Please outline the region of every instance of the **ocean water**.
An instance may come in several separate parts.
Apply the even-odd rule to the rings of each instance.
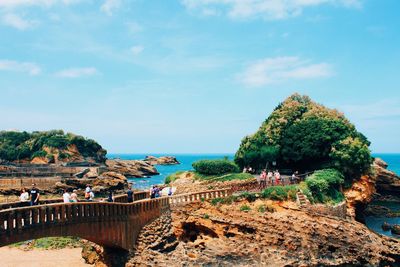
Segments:
[[[134,188],[141,189],[150,189],[151,185],[158,184],[163,184],[167,176],[174,173],[178,171],[184,171],[193,170],[192,163],[198,160],[205,159],[221,159],[227,157],[233,159],[234,154],[173,154],[175,155],[167,154],[150,154],[155,157],[166,156],[175,156],[181,164],[177,165],[159,165],[155,166],[160,174],[160,175],[153,176],[146,178],[138,178],[128,177],[128,180],[132,183]],[[107,157],[111,159],[120,158],[120,159],[139,160],[144,159],[148,154],[108,154]]]
[[[372,230],[376,232],[384,235],[393,237],[400,238],[400,236],[391,234],[391,231],[383,231],[381,226],[385,222],[392,224],[400,224],[400,217],[389,218],[383,217],[378,217],[370,216],[366,218],[366,225]],[[400,154],[373,154],[374,157],[382,158],[385,162],[389,164],[388,169],[394,172],[400,176]],[[400,211],[400,203],[388,202],[381,202],[377,203],[373,203],[387,207],[394,211]]]

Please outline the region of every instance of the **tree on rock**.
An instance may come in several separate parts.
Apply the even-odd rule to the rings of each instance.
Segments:
[[[263,168],[267,162],[275,160],[280,168],[288,168],[305,171],[326,168],[335,168],[342,172],[348,179],[355,178],[368,170],[372,160],[369,148],[370,143],[365,136],[358,132],[353,124],[341,113],[336,110],[327,108],[313,101],[307,96],[294,94],[277,106],[255,134],[245,137],[242,142],[235,156],[236,163],[241,167],[249,165],[255,168]]]

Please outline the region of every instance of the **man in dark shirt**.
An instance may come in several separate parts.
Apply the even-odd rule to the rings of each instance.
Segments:
[[[39,203],[39,198],[40,196],[39,191],[36,187],[36,184],[32,184],[32,189],[31,187],[30,194],[31,200],[30,202],[31,206],[38,205]]]
[[[134,201],[134,192],[133,192],[131,187],[129,187],[127,193],[127,199],[128,203],[130,203]]]

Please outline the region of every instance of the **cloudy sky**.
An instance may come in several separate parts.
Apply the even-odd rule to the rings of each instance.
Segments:
[[[306,94],[321,103],[344,112],[371,141],[373,152],[400,152],[400,16],[400,0],[391,0],[147,0],[0,0],[0,129],[38,130],[63,129],[98,140],[109,152],[136,153],[224,153],[236,151],[242,137],[255,131],[278,103],[294,92]]]

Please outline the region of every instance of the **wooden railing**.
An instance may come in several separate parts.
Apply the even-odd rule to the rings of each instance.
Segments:
[[[0,211],[0,246],[6,245],[20,241],[48,236],[68,235],[77,236],[107,246],[113,246],[123,248],[129,250],[133,248],[137,236],[143,226],[170,209],[170,204],[175,205],[227,196],[232,192],[228,189],[216,190],[192,193],[160,198],[136,200],[142,197],[148,197],[148,192],[140,192],[135,195],[136,201],[132,203],[121,203],[126,199],[122,196],[117,196],[115,202],[52,203],[35,206],[12,208]]]
[[[16,202],[0,203],[0,210],[31,206],[30,205],[30,202],[22,202],[18,201]],[[134,192],[134,200],[142,200],[148,198],[149,198],[150,195],[148,191],[142,191],[138,192]],[[43,205],[57,203],[62,203],[64,199],[60,198],[55,198],[57,199],[49,199],[41,200],[39,201],[39,205]],[[125,194],[123,195],[118,195],[114,197],[114,202],[119,203],[127,203],[127,195]],[[84,198],[79,202],[86,202]]]
[[[94,218],[98,221],[107,220],[111,219],[115,216],[120,216],[129,215],[135,213],[145,212],[153,208],[160,203],[162,207],[167,206],[169,202],[168,198],[158,198],[160,199],[142,200],[129,204],[123,203],[93,202],[71,203],[61,203],[33,206],[0,211],[0,231],[3,230],[11,231],[39,224],[47,224],[59,222],[65,223],[80,220],[90,220]]]
[[[201,192],[191,193],[182,194],[169,197],[170,203],[171,205],[184,204],[197,201],[201,201],[210,199],[226,197],[230,195],[231,195],[231,189],[223,189],[219,190],[214,190]]]

